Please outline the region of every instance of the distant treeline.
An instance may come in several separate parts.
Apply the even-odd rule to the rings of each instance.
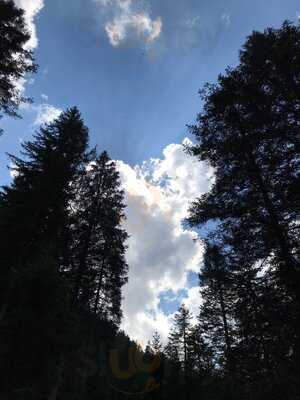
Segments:
[[[207,235],[201,238],[205,248],[203,265],[199,266],[199,295],[202,299],[196,325],[184,304],[175,315],[167,345],[163,345],[157,332],[144,350],[119,330],[121,318],[122,287],[127,282],[128,268],[125,258],[127,234],[124,228],[124,195],[116,166],[106,152],[99,153],[88,145],[88,131],[77,108],[68,109],[52,122],[41,127],[30,142],[23,143],[21,157],[9,156],[14,170],[12,183],[0,192],[0,399],[9,400],[113,400],[137,398],[145,399],[262,400],[300,400],[300,265],[299,261],[300,93],[300,28],[286,21],[279,30],[268,29],[262,33],[253,32],[241,50],[239,66],[219,76],[217,83],[206,85],[201,92],[203,107],[195,126],[190,127],[196,143],[185,150],[214,168],[215,177],[210,191],[192,203],[186,221],[193,228],[206,227]],[[17,80],[36,70],[32,52],[23,49],[29,38],[22,12],[12,1],[0,0],[0,115],[17,116],[18,106],[25,100],[18,91]]]

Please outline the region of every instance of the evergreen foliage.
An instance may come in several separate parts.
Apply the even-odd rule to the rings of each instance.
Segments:
[[[32,51],[27,49],[26,45],[31,38],[24,19],[24,11],[16,7],[13,0],[0,0],[0,90],[0,119],[6,114],[13,117],[18,117],[17,111],[20,104],[31,100],[24,97],[21,91],[18,87],[18,81],[26,76],[26,74],[36,72],[37,66],[35,65]],[[3,132],[0,129],[0,134]]]

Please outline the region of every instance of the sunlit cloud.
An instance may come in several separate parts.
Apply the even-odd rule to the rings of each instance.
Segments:
[[[25,19],[29,30],[31,35],[31,37],[26,46],[27,49],[35,49],[38,45],[38,40],[36,31],[35,20],[36,17],[44,7],[44,1],[42,0],[14,0],[16,5],[24,10],[25,14]]]
[[[41,125],[52,122],[55,119],[61,114],[62,110],[51,105],[46,103],[44,103],[33,107],[36,112],[36,117],[34,121],[34,125],[36,126]]]
[[[160,308],[160,296],[167,291],[172,291],[175,297],[183,289],[187,290],[186,302],[195,309],[201,300],[198,287],[194,289],[189,289],[188,276],[191,271],[198,272],[202,261],[203,248],[200,242],[192,240],[198,237],[196,233],[182,226],[182,220],[186,217],[189,204],[195,198],[208,190],[212,180],[213,172],[205,163],[201,163],[186,153],[182,144],[171,144],[164,148],[162,159],[152,159],[134,167],[118,160],[117,164],[126,196],[127,212],[126,228],[130,236],[128,243],[127,261],[130,267],[129,281],[124,290],[124,314],[123,329],[136,339],[144,343],[150,338],[154,330],[158,330],[163,338],[167,337],[171,320],[171,316],[164,313]],[[197,294],[199,299],[196,303]]]
[[[162,26],[163,26],[161,17],[159,17],[152,19],[148,11],[144,9],[136,1],[128,0],[96,0],[100,5],[107,8],[113,13],[113,18],[105,23],[105,31],[112,46],[117,47],[131,40],[138,41],[148,44],[152,43],[157,39],[158,39],[162,31]]]

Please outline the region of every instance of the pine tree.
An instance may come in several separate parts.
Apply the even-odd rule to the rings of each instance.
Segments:
[[[251,397],[257,388],[254,382],[260,382],[262,397],[283,396],[278,387],[278,382],[285,382],[287,389],[284,397],[292,399],[297,391],[295,383],[299,378],[300,342],[300,325],[299,312],[300,308],[299,239],[299,193],[296,189],[299,185],[300,114],[299,63],[300,28],[285,22],[280,29],[267,29],[263,33],[255,32],[249,37],[240,54],[240,64],[219,77],[217,85],[207,85],[201,93],[204,103],[203,111],[198,117],[198,124],[191,128],[198,143],[190,149],[192,154],[209,163],[215,169],[215,180],[210,191],[192,204],[189,217],[189,225],[198,227],[210,221],[216,222],[208,237],[219,243],[230,262],[226,261],[229,274],[229,320],[233,322],[236,335],[233,346],[225,343],[226,350],[236,367],[235,374],[243,369],[249,380],[240,386],[246,388],[251,380],[248,396]],[[213,306],[215,297],[209,285],[202,294],[207,298],[201,311],[206,319],[217,322]],[[256,276],[257,265],[265,265],[267,270],[260,278]],[[282,315],[283,324],[279,328],[277,315]]]
[[[231,288],[231,279],[225,258],[218,246],[214,244],[206,243],[204,260],[204,264],[200,274],[200,283],[202,287],[201,296],[202,294],[203,303],[200,310],[199,321],[200,326],[204,329],[207,340],[211,342],[215,355],[215,364],[223,365],[226,374],[233,374],[232,348],[234,340],[233,325],[233,303],[234,297]]]
[[[64,113],[52,123],[41,128],[32,142],[28,142],[22,145],[24,160],[10,155],[10,159],[14,162],[17,174],[11,187],[5,187],[1,195],[1,211],[3,215],[0,227],[3,239],[1,255],[2,259],[1,265],[5,265],[12,270],[15,264],[26,264],[26,260],[45,246],[52,246],[53,255],[55,256],[60,268],[66,263],[69,234],[68,230],[69,220],[69,205],[74,196],[72,184],[85,160],[85,153],[88,137],[88,132],[82,121],[78,110],[74,108]]]
[[[157,359],[158,368],[154,372],[153,376],[155,385],[156,385],[156,390],[152,393],[150,398],[155,399],[163,399],[167,390],[165,378],[165,355],[163,351],[163,346],[160,334],[156,331],[155,331],[150,342],[149,341],[148,347],[152,356],[152,359]]]
[[[198,383],[205,377],[209,376],[213,371],[214,366],[213,365],[212,352],[209,344],[205,341],[203,328],[200,323],[199,323],[192,327],[191,333],[189,337],[189,345],[191,349],[191,354],[193,369],[195,377],[198,381]]]
[[[3,189],[0,200],[1,266],[0,274],[1,292],[2,341],[6,342],[9,333],[9,351],[2,366],[6,370],[5,379],[9,383],[7,389],[12,396],[13,391],[24,390],[32,393],[33,398],[48,396],[47,392],[55,392],[61,364],[60,360],[67,344],[72,342],[69,328],[73,323],[68,304],[68,288],[62,274],[64,266],[68,264],[70,239],[70,204],[74,198],[72,182],[76,180],[78,173],[84,166],[88,134],[77,108],[68,110],[52,123],[43,127],[36,133],[34,140],[23,145],[23,159],[11,156],[16,166],[17,175],[11,186]]]
[[[209,162],[215,168],[215,182],[210,192],[199,199],[191,207],[189,221],[192,226],[203,224],[210,220],[218,221],[215,234],[219,235],[225,246],[231,246],[236,254],[247,255],[249,265],[269,257],[269,263],[275,267],[282,280],[294,296],[300,300],[299,248],[299,191],[295,190],[299,183],[300,112],[299,81],[300,28],[285,22],[280,30],[269,29],[262,33],[255,32],[249,37],[240,54],[240,64],[234,69],[227,69],[226,74],[220,76],[216,85],[207,85],[201,94],[205,104],[203,111],[198,117],[198,125],[191,128],[198,143],[190,151],[202,160]]]
[[[187,307],[183,304],[175,315],[173,319],[173,325],[172,330],[169,336],[169,341],[168,345],[170,350],[169,351],[175,361],[177,356],[178,357],[181,367],[183,373],[183,377],[184,395],[188,399],[190,395],[189,390],[190,378],[192,373],[193,367],[193,361],[191,343],[190,339],[192,328],[191,321],[192,317]]]
[[[236,294],[236,299],[234,307],[234,317],[236,324],[236,341],[234,351],[234,358],[237,382],[250,399],[253,395],[272,398],[294,398],[297,392],[296,375],[294,355],[297,345],[295,331],[291,322],[297,317],[297,310],[292,298],[288,293],[286,289],[272,272],[268,272],[264,275],[260,275],[260,266],[255,267],[245,265],[235,274],[234,283],[234,290]]]
[[[17,111],[19,105],[24,102],[28,102],[30,99],[24,97],[18,88],[17,83],[21,79],[28,73],[32,73],[36,71],[36,66],[34,62],[32,51],[26,49],[26,43],[30,40],[30,35],[25,23],[24,16],[24,11],[16,7],[13,0],[0,0],[0,120],[4,113],[14,117],[18,116]]]
[[[110,319],[119,324],[121,317],[121,288],[127,281],[127,265],[125,260],[126,242],[128,236],[122,225],[125,219],[124,210],[124,194],[120,187],[119,173],[117,172],[115,164],[104,151],[100,156],[91,161],[84,174],[78,183],[78,194],[73,206],[75,209],[74,213],[73,242],[71,268],[71,274],[74,285],[73,295],[77,304],[90,310],[105,319]]]
[[[179,354],[177,343],[173,335],[172,331],[169,336],[168,342],[164,349],[164,353],[166,361],[165,360],[166,380],[166,397],[171,400],[172,399],[178,397],[182,394],[182,371],[181,360]]]
[[[156,331],[155,331],[153,335],[152,339],[150,343],[150,348],[151,346],[152,351],[154,354],[158,354],[162,353],[163,346],[162,343],[160,334]]]

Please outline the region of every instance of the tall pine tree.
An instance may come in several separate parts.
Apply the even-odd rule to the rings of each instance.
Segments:
[[[23,144],[23,159],[11,157],[16,166],[17,174],[11,186],[3,188],[0,201],[1,266],[0,273],[1,295],[1,342],[6,344],[6,355],[1,366],[6,372],[1,374],[1,379],[5,378],[1,386],[2,393],[10,396],[19,391],[31,393],[34,398],[50,395],[55,389],[58,378],[61,358],[69,330],[67,325],[71,323],[68,304],[68,288],[61,272],[68,263],[70,240],[70,217],[69,207],[74,197],[72,182],[76,180],[79,172],[84,166],[88,139],[88,130],[84,125],[78,110],[74,108],[65,112],[55,121],[42,127],[36,134],[33,141]]]
[[[26,76],[26,74],[35,72],[36,70],[32,51],[25,48],[30,38],[30,34],[26,26],[24,15],[24,11],[16,7],[13,0],[0,0],[0,119],[6,114],[14,117],[18,116],[17,112],[19,104],[30,101],[24,97],[18,87],[18,81]]]
[[[231,287],[231,278],[225,258],[218,246],[214,244],[207,243],[205,251],[204,264],[200,274],[200,285],[203,287],[201,293],[203,301],[200,312],[199,319],[200,326],[202,326],[208,341],[210,341],[214,349],[215,361],[219,366],[223,366],[226,374],[232,374],[233,365],[232,354],[232,348],[234,340],[234,331],[232,323],[233,319],[233,302],[234,298]]]
[[[102,318],[112,320],[118,325],[121,318],[121,288],[127,281],[127,272],[128,268],[125,260],[126,242],[128,236],[122,225],[125,219],[124,210],[124,194],[120,187],[120,179],[114,163],[104,151],[88,165],[85,172],[79,180],[77,197],[73,205],[74,213],[72,258],[70,268],[70,276],[72,276],[74,301],[81,306],[91,310]]]
[[[174,356],[175,363],[177,356],[181,368],[183,380],[183,392],[186,399],[190,399],[190,391],[189,386],[193,368],[193,362],[192,349],[190,337],[191,337],[192,329],[191,321],[192,317],[187,307],[183,304],[175,315],[173,321],[173,325],[172,330],[169,336],[168,348],[170,349],[171,360]]]
[[[192,226],[203,224],[210,220],[219,221],[217,231],[226,246],[233,248],[236,254],[247,255],[249,263],[255,263],[269,257],[269,263],[274,266],[284,283],[293,295],[300,300],[299,247],[299,190],[295,190],[299,185],[300,115],[300,78],[299,74],[300,52],[300,27],[285,22],[280,30],[269,29],[262,33],[255,32],[249,37],[240,54],[240,64],[234,69],[227,69],[226,74],[219,77],[218,84],[206,86],[201,93],[204,104],[203,112],[198,116],[198,124],[191,128],[198,143],[190,150],[193,154],[210,163],[215,168],[215,182],[210,192],[192,204],[189,220]]]

